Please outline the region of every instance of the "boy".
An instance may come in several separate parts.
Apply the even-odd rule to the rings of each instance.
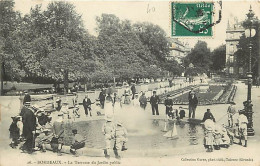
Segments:
[[[20,136],[20,132],[18,126],[17,128],[17,124],[18,118],[16,117],[11,117],[13,121],[12,122],[9,128],[10,136],[10,137],[12,140],[10,144],[10,145],[12,148],[16,148],[16,145],[17,147],[19,142],[18,140]]]
[[[78,134],[76,129],[73,129],[72,132],[74,137],[73,138],[72,143],[70,147],[70,151],[73,155],[78,156],[77,152],[76,151],[77,149],[81,149],[81,148],[85,147],[85,139],[82,135]]]
[[[45,129],[44,128],[43,133],[40,134],[35,140],[35,144],[37,149],[34,150],[36,150],[40,149],[42,152],[46,152],[46,149],[45,144],[49,144],[51,140],[52,136],[50,133],[50,130],[49,129]]]
[[[122,122],[118,121],[116,126],[115,133],[115,140],[114,149],[113,147],[114,153],[116,158],[119,159],[121,158],[118,153],[118,150],[124,151],[127,150],[126,145],[127,140],[128,142],[127,135],[127,131],[124,126],[123,128]]]

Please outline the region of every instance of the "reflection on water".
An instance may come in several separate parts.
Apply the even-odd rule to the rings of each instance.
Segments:
[[[140,134],[140,130],[131,128],[132,129],[128,129],[128,145],[129,149],[135,149],[139,150],[146,149],[153,149],[182,147],[199,144],[202,144],[202,142],[204,135],[202,127],[199,125],[181,123],[176,125],[177,130],[179,139],[169,139],[163,136],[166,133],[163,130],[165,126],[165,120],[150,120],[150,128],[146,131],[153,131],[144,134]],[[97,121],[79,122],[67,125],[66,129],[68,134],[71,128],[75,128],[84,136],[86,136],[86,146],[91,148],[95,148],[102,149],[105,147],[104,136],[101,131],[102,125],[106,122],[103,120],[95,120]],[[174,124],[173,122],[167,122],[167,129],[168,131],[172,129]],[[70,138],[65,138],[65,144],[69,145],[71,140]]]

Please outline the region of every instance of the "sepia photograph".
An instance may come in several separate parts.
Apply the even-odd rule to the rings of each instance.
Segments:
[[[0,166],[80,165],[121,166],[183,165],[260,166],[260,160],[260,87],[260,0],[245,1],[202,0],[156,1],[148,0],[138,1],[124,0],[120,1],[62,0],[0,0]]]

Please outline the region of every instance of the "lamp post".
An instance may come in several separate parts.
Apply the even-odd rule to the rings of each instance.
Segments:
[[[248,119],[248,123],[247,128],[248,136],[254,136],[255,133],[253,127],[253,121],[252,117],[253,111],[253,106],[251,98],[252,79],[252,64],[251,60],[252,54],[252,46],[253,46],[252,42],[252,38],[256,33],[254,26],[255,21],[254,16],[255,15],[252,9],[251,4],[250,6],[249,13],[247,14],[247,18],[244,22],[243,24],[246,29],[245,31],[245,35],[248,39],[249,37],[249,54],[248,71],[247,75],[248,81],[248,87],[247,100],[248,101],[244,102],[245,110],[246,111],[245,114],[246,115]]]

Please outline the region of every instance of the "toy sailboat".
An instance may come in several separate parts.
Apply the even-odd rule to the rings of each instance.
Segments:
[[[169,131],[165,134],[163,136],[168,138],[171,139],[177,139],[178,137],[177,129],[176,128],[176,124],[174,123],[173,129]]]

